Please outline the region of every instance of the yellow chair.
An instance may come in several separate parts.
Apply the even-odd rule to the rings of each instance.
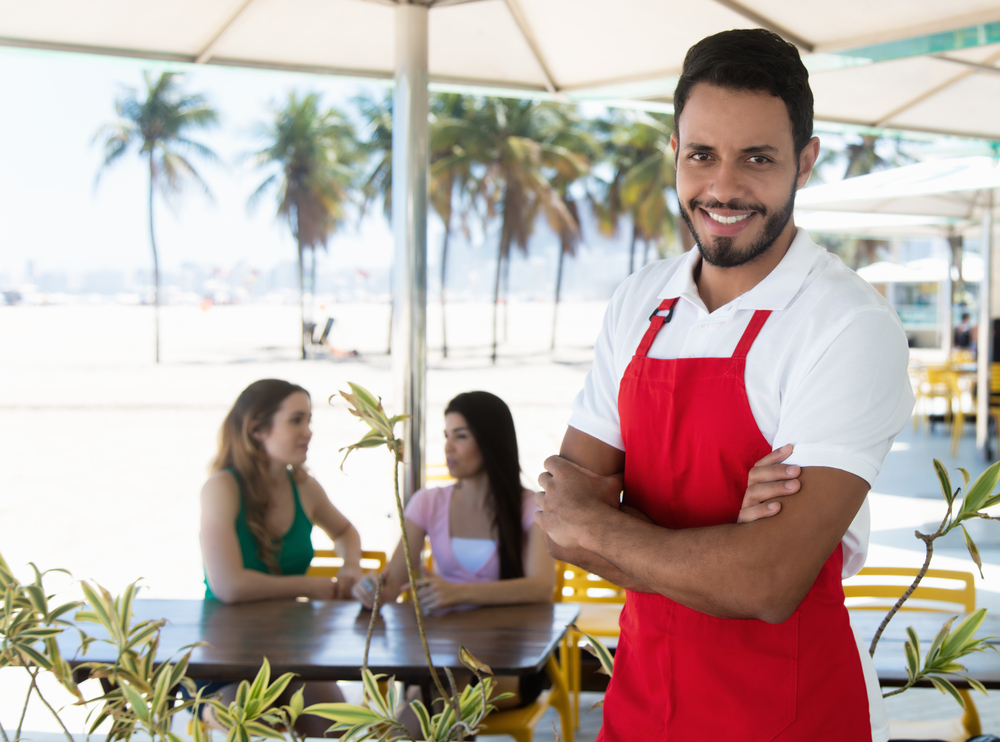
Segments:
[[[928,367],[918,370],[915,410],[920,410],[914,418],[914,430],[922,420],[927,429],[931,406],[936,399],[942,399],[946,401],[945,420],[951,423],[951,455],[956,457],[964,428],[965,418],[962,405],[963,394],[959,379],[959,373],[949,367]]]
[[[975,611],[976,598],[973,574],[962,571],[928,569],[921,583],[900,610],[944,612],[954,610],[970,613]],[[866,609],[887,611],[909,587],[919,570],[912,568],[867,567],[844,583],[845,599],[851,609]],[[962,740],[982,734],[979,714],[967,689],[958,689],[966,705],[962,717],[936,722],[891,722],[891,737],[896,738],[932,738]]]
[[[552,687],[543,693],[533,702],[523,707],[506,710],[495,711],[486,717],[481,730],[481,734],[510,736],[519,742],[532,742],[535,727],[549,707],[555,708],[560,716],[563,742],[574,742],[574,725],[571,710],[567,661],[570,655],[569,648],[570,640],[568,635],[561,641],[559,661],[554,654],[549,657],[546,666],[547,673],[552,683]]]
[[[581,611],[575,625],[581,630],[596,637],[617,637],[619,633],[619,618],[625,599],[624,589],[594,574],[568,563],[557,561],[557,594],[556,601],[581,603]],[[569,661],[568,666],[570,687],[573,697],[573,709],[575,725],[579,727],[579,697],[582,681],[580,633],[571,632]]]
[[[439,486],[456,481],[450,474],[446,465],[442,464],[426,464],[424,477],[425,481],[429,486],[432,482],[435,486]]]
[[[317,549],[314,553],[314,558],[306,572],[306,576],[318,576],[335,577],[343,565],[343,558],[339,556],[335,550],[331,549],[327,550]],[[387,562],[386,553],[377,551],[362,551],[361,565],[364,572],[374,571],[381,572],[385,567]]]
[[[989,371],[989,386],[990,390],[989,405],[990,417],[993,419],[998,437],[1000,437],[1000,363],[991,363]]]

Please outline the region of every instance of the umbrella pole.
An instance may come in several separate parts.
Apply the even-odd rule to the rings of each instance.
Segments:
[[[989,446],[990,385],[989,376],[992,354],[991,331],[992,325],[991,314],[992,224],[993,190],[984,191],[984,205],[982,221],[981,254],[983,265],[983,275],[979,291],[980,312],[977,336],[977,388],[976,439],[977,451],[982,461],[989,461],[991,457]]]
[[[395,10],[395,43],[396,61],[392,132],[392,223],[395,245],[393,294],[395,298],[391,347],[396,409],[411,416],[405,421],[404,440],[403,493],[407,500],[423,483],[425,434],[426,378],[427,212],[427,182],[429,167],[428,90],[428,9],[425,5],[399,4]]]

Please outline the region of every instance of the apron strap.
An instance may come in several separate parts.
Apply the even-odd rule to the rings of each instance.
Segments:
[[[673,310],[679,298],[664,299],[650,316],[650,325],[647,329],[635,353],[636,357],[645,357],[649,350],[657,334],[664,324],[668,323],[672,317]],[[658,315],[659,312],[668,312],[663,316]]]
[[[734,359],[745,359],[749,350],[767,319],[771,313],[771,310],[756,310],[737,346],[732,357]]]

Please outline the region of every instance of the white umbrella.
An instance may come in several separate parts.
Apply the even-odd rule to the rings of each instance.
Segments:
[[[991,281],[992,213],[995,189],[1000,188],[1000,162],[988,157],[970,157],[925,162],[803,189],[796,196],[796,210],[841,211],[853,212],[864,211],[893,214],[913,214],[979,221],[981,225],[980,253],[982,262],[979,301],[980,305],[977,384],[980,391],[977,400],[977,447],[984,457],[988,457],[989,381],[989,365],[992,359],[991,334],[989,330],[992,320],[990,288]]]
[[[407,413],[405,487],[408,494],[421,483],[423,464],[426,272],[427,82],[572,99],[632,100],[644,105],[670,102],[685,52],[696,41],[717,31],[745,27],[767,27],[797,45],[806,55],[820,120],[1000,138],[1000,8],[982,0],[907,0],[903,13],[896,4],[856,0],[805,2],[798,0],[491,0],[86,0],[0,0],[0,45],[140,58],[183,64],[214,64],[395,79],[393,142],[393,220],[396,239],[394,366]]]

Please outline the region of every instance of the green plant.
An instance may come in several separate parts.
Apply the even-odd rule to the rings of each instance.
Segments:
[[[20,585],[8,565],[0,554],[0,585],[3,589],[3,604],[0,610],[0,669],[7,667],[23,667],[30,677],[30,682],[13,742],[20,738],[24,717],[32,695],[36,695],[53,715],[71,742],[72,738],[56,711],[38,688],[36,678],[41,671],[48,671],[71,693],[82,702],[83,696],[74,680],[71,665],[62,657],[57,642],[58,635],[71,625],[63,616],[81,606],[81,602],[73,601],[50,607],[53,596],[45,593],[43,577],[50,572],[67,572],[63,570],[48,570],[42,573],[31,563],[35,578],[31,585]],[[12,742],[1,724],[0,735],[4,742]],[[86,645],[87,638],[81,631],[81,642]]]
[[[418,593],[414,590],[412,596],[417,625],[428,669],[439,694],[444,701],[443,711],[433,715],[421,701],[414,701],[410,704],[419,721],[424,738],[432,742],[446,742],[453,739],[461,741],[468,735],[475,735],[483,719],[495,707],[488,703],[493,686],[492,671],[462,646],[459,659],[480,680],[477,686],[467,686],[460,693],[450,668],[444,668],[451,692],[447,692],[432,661],[426,637]],[[390,677],[385,695],[378,688],[379,676],[373,675],[367,668],[368,651],[379,606],[377,590],[367,636],[362,674],[366,706],[342,703],[317,704],[304,711],[336,722],[331,731],[344,731],[343,739],[352,741],[371,739],[388,740],[405,738],[408,734],[406,727],[395,718],[396,696],[395,684]],[[394,456],[393,483],[399,526],[403,530],[403,505],[399,490],[398,466],[403,457],[403,441],[395,437],[394,426],[409,416],[404,415],[388,416],[382,407],[381,400],[359,385],[348,382],[352,392],[339,392],[348,404],[348,410],[371,428],[359,441],[344,448],[344,462],[352,450],[385,446]],[[416,585],[418,580],[407,541],[402,539],[408,577],[411,585]],[[506,698],[509,694],[502,694],[493,700]]]
[[[920,641],[912,627],[907,628],[908,640],[904,646],[906,652],[908,682],[902,687],[887,693],[883,697],[896,695],[923,681],[929,681],[943,693],[949,693],[964,708],[966,703],[947,676],[960,677],[985,694],[986,690],[980,683],[966,674],[966,669],[958,660],[970,654],[997,649],[986,642],[995,637],[974,638],[985,617],[987,609],[979,609],[965,618],[954,630],[950,629],[955,617],[946,622],[933,641],[926,655],[921,659]],[[953,489],[947,470],[939,460],[934,459],[933,463],[947,506],[945,514],[935,533],[927,534],[916,531],[914,536],[925,543],[925,559],[921,569],[910,586],[892,607],[881,623],[871,643],[869,651],[872,656],[884,629],[921,582],[931,563],[935,541],[957,528],[961,528],[970,556],[982,573],[982,562],[978,548],[963,523],[972,519],[1000,520],[982,511],[1000,503],[1000,494],[992,494],[1000,480],[1000,462],[991,465],[970,485],[971,476],[966,469],[959,467],[966,493],[956,512],[955,508],[961,488]]]

